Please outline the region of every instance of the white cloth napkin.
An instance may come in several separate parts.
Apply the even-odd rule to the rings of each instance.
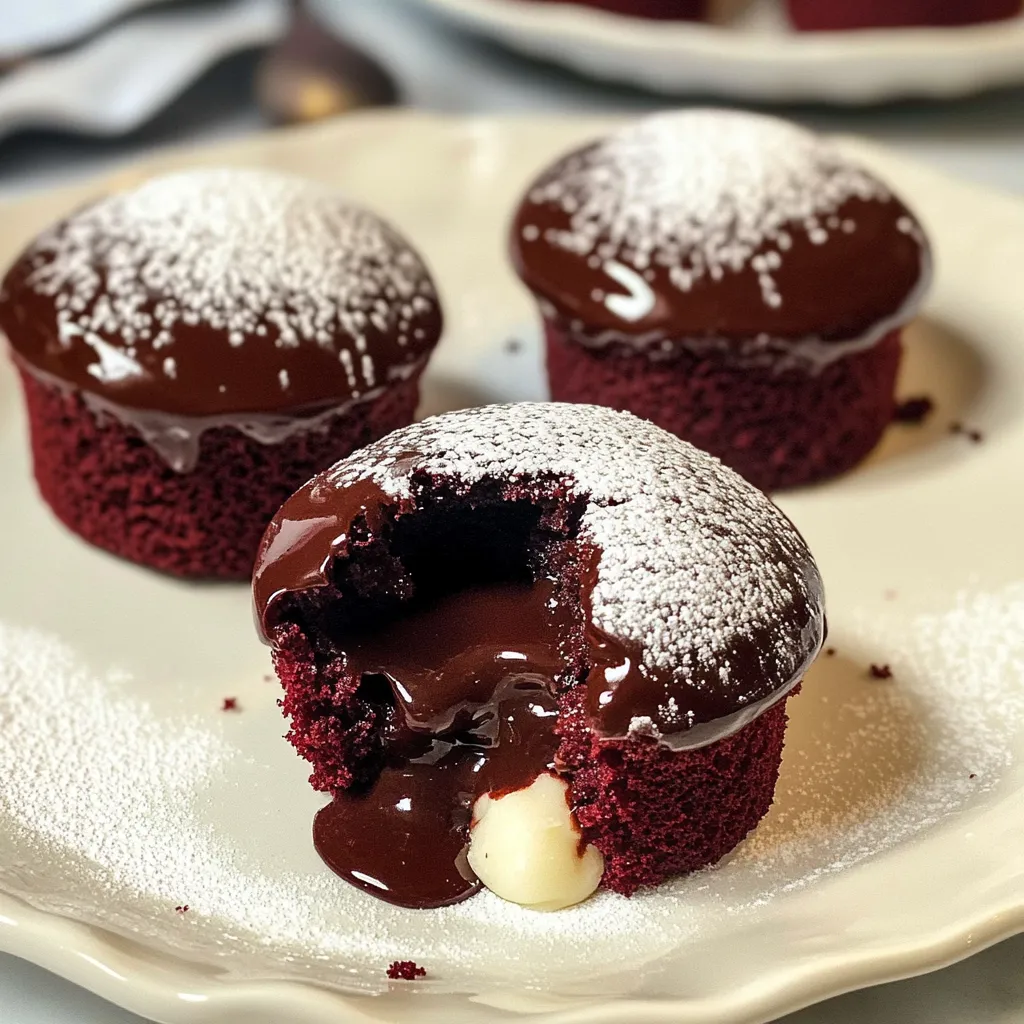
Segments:
[[[209,67],[232,52],[272,42],[283,32],[287,17],[286,0],[228,0],[205,7],[163,8],[136,13],[78,46],[51,56],[34,59],[0,78],[0,138],[22,126],[48,126],[101,135],[116,135],[130,131],[147,121]],[[34,0],[0,18],[0,55],[26,45],[57,45],[60,30],[69,38],[71,24],[96,26],[112,13],[139,5],[143,0]],[[59,27],[53,15],[68,12]]]

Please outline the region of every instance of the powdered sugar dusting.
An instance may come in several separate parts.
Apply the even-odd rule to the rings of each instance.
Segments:
[[[1024,665],[1024,587],[1018,584],[993,593],[955,595],[948,610],[917,615],[910,626],[895,615],[852,617],[842,646],[847,653],[816,667],[821,672],[795,704],[775,810],[737,854],[737,863],[760,878],[772,894],[779,878],[788,879],[782,889],[795,889],[855,864],[918,830],[939,823],[953,808],[964,806],[997,786],[1016,761],[1015,735],[1024,716],[1024,689],[1019,684]],[[872,680],[856,651],[884,651],[895,671],[891,681]]]
[[[603,263],[609,272],[625,265],[641,274],[653,267],[666,268],[673,286],[686,293],[704,278],[716,279],[749,268],[757,274],[764,303],[773,308],[783,304],[776,277],[797,232],[805,235],[813,245],[825,245],[833,233],[851,233],[857,225],[847,217],[842,222],[834,215],[848,199],[887,200],[890,193],[872,174],[850,162],[825,140],[785,121],[760,115],[722,110],[691,110],[650,116],[566,157],[547,171],[529,193],[530,204],[557,207],[570,217],[567,229],[549,228],[543,232],[544,243]],[[528,242],[539,237],[538,225],[528,223],[521,230]]]
[[[674,970],[702,970],[701,956],[775,943],[799,913],[790,902],[810,887],[809,920],[820,921],[822,900],[835,902],[826,878],[888,851],[995,790],[1010,771],[1024,705],[1020,683],[1024,629],[1024,587],[959,601],[948,611],[919,617],[913,627],[887,613],[844,626],[841,648],[858,666],[881,650],[899,668],[899,689],[844,678],[835,658],[822,661],[795,703],[776,808],[751,838],[724,865],[626,899],[606,893],[570,910],[540,915],[486,893],[436,912],[396,909],[340,882],[316,859],[307,826],[317,801],[304,782],[305,769],[281,740],[278,710],[254,671],[244,716],[223,716],[209,696],[223,691],[222,667],[176,688],[154,706],[151,681],[111,668],[97,671],[51,635],[0,624],[0,885],[33,903],[199,961],[235,977],[315,981],[361,992],[385,990],[382,969],[399,954],[429,966],[433,989],[474,993],[536,985],[553,995],[614,996],[655,986],[668,956]],[[245,619],[245,597],[239,594],[238,622]]]
[[[131,941],[114,940],[112,964],[124,963],[134,942],[145,947],[137,978],[152,977],[169,945],[194,964],[214,1018],[218,999],[241,1002],[233,978],[279,978],[381,993],[380,999],[339,1004],[335,1018],[410,1014],[409,996],[386,994],[383,969],[396,958],[413,958],[431,971],[423,990],[487,994],[477,1003],[450,1000],[451,1019],[478,1021],[524,1008],[584,1016],[623,992],[665,1001],[677,997],[702,1020],[781,1012],[781,1001],[813,998],[853,965],[859,972],[919,969],[935,955],[978,945],[1017,920],[1024,713],[1024,587],[999,585],[1017,574],[1018,525],[1007,504],[1020,420],[1000,378],[993,385],[1002,410],[1000,441],[969,460],[943,456],[903,473],[897,460],[830,488],[789,499],[798,523],[819,522],[814,545],[829,584],[831,639],[840,655],[817,664],[795,700],[776,809],[734,856],[712,870],[628,900],[606,894],[574,910],[546,916],[512,908],[486,892],[453,909],[420,913],[394,909],[337,881],[309,848],[309,824],[317,803],[305,782],[308,769],[285,744],[262,649],[253,639],[247,594],[240,589],[178,587],[88,553],[39,513],[14,416],[5,417],[2,441],[7,491],[0,515],[7,536],[0,620],[0,887],[46,909],[98,926],[88,941],[95,955],[107,929]],[[937,305],[969,312],[967,291],[985,308],[984,355],[1020,379],[1014,302],[984,275],[950,299],[949,284],[1014,213],[1006,200],[969,195],[921,175],[922,208],[960,210],[939,232],[947,286]],[[501,173],[520,177],[537,157],[536,129],[527,125],[501,138],[512,157]],[[871,661],[889,661],[897,682],[846,681],[833,667],[844,656],[862,672]],[[282,992],[280,1020],[297,1021],[310,1002],[298,992]],[[51,650],[16,673],[7,669],[25,644]],[[536,393],[511,378],[505,359],[495,394]],[[247,713],[225,716],[215,706],[225,693],[239,693]],[[165,638],[208,625],[207,642],[176,644]],[[147,812],[118,821],[128,789]],[[872,766],[892,780],[858,797]],[[19,629],[46,614],[47,637]],[[462,147],[450,147],[460,168],[478,170]],[[137,657],[133,679],[107,670]],[[380,142],[354,133],[357,156]],[[882,602],[880,587],[898,585],[900,601]],[[0,373],[0,391],[13,403],[16,385]],[[920,543],[924,520],[943,550]],[[6,901],[1,911],[21,920],[22,907]],[[484,212],[491,188],[475,188]],[[478,229],[477,205],[462,217]],[[83,772],[88,759],[110,770]],[[252,997],[276,1005],[270,989]],[[466,224],[444,225],[456,239]],[[829,771],[840,760],[856,772]],[[24,929],[5,928],[12,944]]]
[[[823,596],[820,576],[802,538],[765,496],[714,458],[649,423],[631,415],[593,406],[522,403],[449,413],[405,428],[341,461],[324,475],[329,485],[341,487],[367,477],[395,496],[411,493],[411,471],[443,475],[469,484],[487,477],[505,480],[560,479],[587,501],[580,532],[602,551],[592,609],[594,623],[606,632],[641,645],[647,666],[670,674],[699,689],[716,683],[736,636],[755,638],[762,651],[761,671],[776,688],[795,680],[817,649],[823,630]],[[807,607],[806,617],[793,612],[794,603]],[[419,452],[410,469],[407,452]]]
[[[103,382],[125,369],[108,365],[100,346],[113,347],[130,364],[144,348],[175,354],[175,329],[203,325],[223,333],[225,345],[240,349],[252,337],[269,337],[282,351],[310,343],[333,351],[362,377],[352,385],[373,388],[379,375],[366,348],[369,330],[405,336],[437,300],[429,275],[416,253],[377,215],[347,202],[328,186],[260,169],[191,170],[154,179],[132,191],[103,198],[42,235],[31,248],[30,287],[56,301],[59,334],[66,344],[78,337],[98,351],[97,376]],[[351,364],[353,352],[362,356]]]

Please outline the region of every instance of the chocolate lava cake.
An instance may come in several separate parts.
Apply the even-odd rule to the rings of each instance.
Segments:
[[[753,830],[772,802],[782,751],[788,700],[820,648],[825,631],[822,584],[814,560],[794,526],[765,496],[717,460],[655,426],[628,414],[594,406],[526,403],[450,413],[399,430],[320,474],[285,503],[265,533],[254,577],[255,609],[263,639],[272,646],[293,746],[313,766],[312,786],[334,796],[314,825],[316,845],[329,865],[355,885],[402,906],[431,907],[458,901],[476,891],[470,824],[486,793],[496,804],[550,776],[564,788],[563,810],[583,849],[604,861],[600,884],[623,895],[716,862]]]
[[[889,187],[823,138],[776,118],[733,111],[701,109],[660,114],[636,122],[557,160],[528,189],[514,217],[510,249],[518,273],[539,302],[545,326],[548,374],[553,400],[601,404],[635,413],[712,453],[764,490],[801,485],[844,472],[869,454],[892,417],[903,326],[913,318],[930,279],[930,251],[918,222]]]
[[[282,501],[313,474],[414,417],[421,371],[441,332],[441,312],[434,286],[421,259],[393,227],[324,186],[295,177],[256,170],[222,169],[174,173],[88,205],[33,240],[0,285],[0,325],[24,385],[36,479],[44,499],[66,526],[100,548],[153,568],[184,576],[249,578],[261,533]]]

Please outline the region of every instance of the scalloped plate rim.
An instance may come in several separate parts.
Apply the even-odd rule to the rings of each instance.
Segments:
[[[375,997],[353,997],[319,985],[290,981],[239,981],[197,983],[197,979],[182,969],[171,979],[157,979],[148,957],[135,952],[135,944],[82,924],[40,911],[0,892],[0,951],[21,957],[125,1009],[170,1024],[228,1024],[236,1015],[260,1011],[259,1022],[290,1019],[293,1024],[368,1024],[371,1019],[352,1003]],[[524,1018],[543,1024],[651,1024],[704,1024],[708,1021],[771,1020],[851,991],[933,972],[949,966],[1024,931],[1024,899],[1001,910],[982,915],[929,942],[889,950],[884,959],[892,965],[879,973],[877,953],[849,966],[840,985],[811,984],[826,977],[818,971],[794,971],[756,1004],[740,999],[692,1002],[627,999],[569,1009],[525,1013]],[[430,992],[425,991],[412,997],[430,999]],[[131,979],[120,972],[134,969]]]
[[[192,970],[180,960],[160,962],[160,953],[68,918],[38,910],[0,891],[0,950],[22,957],[135,1012],[147,1014],[170,1024],[223,1024],[244,1018],[253,1024],[281,1020],[273,1014],[287,1013],[295,1024],[364,1024],[379,1017],[361,1012],[360,1005],[376,997],[346,995],[315,984],[290,981],[209,981],[211,971],[198,965]],[[802,966],[784,965],[770,979],[759,978],[718,998],[650,1000],[624,999],[561,1010],[537,1008],[524,1011],[542,1024],[613,1024],[626,1014],[637,1024],[728,1024],[766,1020],[847,991],[925,973],[953,963],[1024,930],[1024,867],[1000,859],[997,871],[985,879],[992,904],[952,921],[940,930],[907,933],[875,948]],[[570,125],[596,131],[621,119],[585,117],[465,118],[402,111],[358,114],[335,124],[256,135],[229,143],[168,151],[99,179],[121,186],[137,180],[141,174],[189,160],[275,163],[275,155],[309,144],[392,131],[397,123],[434,132],[440,144],[486,131]],[[927,176],[933,185],[968,202],[990,202],[1024,211],[1019,200],[973,184],[961,182],[872,144],[848,139],[850,146],[885,157],[890,163]],[[1012,790],[987,809],[987,818],[999,817],[1001,828],[1012,830],[1002,813],[1010,800],[1024,806],[1024,790]],[[60,200],[66,189],[0,204],[0,208]],[[406,1008],[431,1001],[429,982],[410,994]],[[871,873],[871,861],[852,869],[850,873]],[[479,997],[483,1021],[488,997]]]

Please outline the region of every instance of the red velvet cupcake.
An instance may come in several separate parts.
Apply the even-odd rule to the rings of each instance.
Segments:
[[[930,252],[916,219],[882,182],[812,133],[771,117],[720,110],[697,110],[652,116],[561,158],[531,185],[514,218],[511,253],[519,274],[538,299],[545,323],[549,382],[554,400],[603,404],[647,418],[717,456],[763,489],[809,483],[848,470],[872,450],[892,416],[902,326],[913,317],[930,278]]]
[[[335,796],[317,817],[313,837],[324,860],[347,880],[376,896],[409,907],[439,906],[468,897],[484,883],[509,900],[552,909],[582,899],[598,885],[625,894],[716,862],[753,829],[772,803],[786,724],[785,704],[824,640],[823,596],[819,573],[799,533],[764,495],[704,452],[633,416],[594,406],[522,404],[450,413],[397,431],[318,476],[289,499],[268,528],[253,577],[256,612],[284,688],[291,743],[313,765],[312,785]],[[567,868],[589,876],[589,885],[568,894],[544,874],[557,836]]]
[[[542,2],[567,3],[595,8],[632,17],[665,20],[705,20],[710,0],[530,0],[530,2]]]
[[[8,272],[0,290],[0,324],[24,384],[36,476],[42,496],[66,525],[92,544],[135,562],[181,576],[248,578],[262,532],[277,508],[294,489],[325,466],[414,418],[420,373],[440,334],[442,313],[424,263],[396,231],[373,214],[350,204],[327,187],[293,177],[252,170],[203,170],[170,175],[87,206],[36,239]]]
[[[786,0],[790,17],[795,28],[806,31],[819,31],[924,26],[960,26],[1006,19],[1021,15],[1022,9],[1021,0]]]

